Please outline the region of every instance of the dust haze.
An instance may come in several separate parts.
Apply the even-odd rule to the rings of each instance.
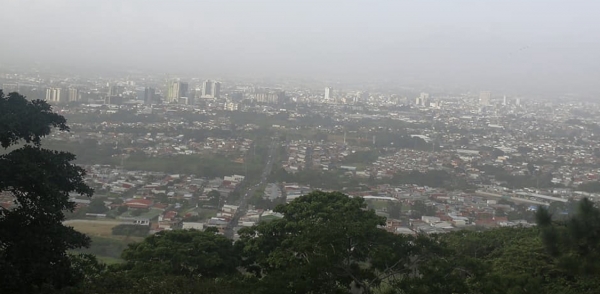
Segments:
[[[401,82],[415,80],[447,86],[460,85],[494,89],[513,89],[537,91],[597,92],[597,82],[600,77],[600,60],[596,57],[600,49],[600,20],[596,17],[600,7],[599,1],[308,1],[190,1],[130,1],[94,0],[78,1],[56,0],[41,1],[23,0],[2,0],[0,62],[33,66],[69,67],[87,71],[132,69],[171,73],[312,77],[362,80],[389,79]]]

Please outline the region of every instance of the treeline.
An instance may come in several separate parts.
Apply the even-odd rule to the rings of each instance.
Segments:
[[[123,253],[124,263],[107,267],[86,256],[83,265],[79,256],[72,261],[85,280],[68,289],[68,293],[262,293],[375,293],[398,294],[423,293],[597,293],[600,289],[600,282],[595,277],[600,271],[600,240],[595,237],[600,227],[600,211],[588,200],[581,201],[577,214],[568,220],[555,222],[547,210],[541,209],[537,214],[539,226],[530,228],[521,227],[492,229],[485,231],[459,231],[443,234],[410,236],[393,234],[378,227],[385,225],[385,219],[368,210],[363,198],[352,198],[340,193],[313,192],[275,209],[285,217],[240,230],[240,240],[233,243],[213,230],[202,231],[186,230],[163,232],[150,236],[140,243],[130,245]]]

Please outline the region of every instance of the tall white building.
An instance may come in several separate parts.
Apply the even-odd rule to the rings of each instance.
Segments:
[[[205,80],[203,83],[202,92],[202,98],[220,98],[220,93],[221,83],[219,82],[209,80]]]
[[[425,107],[429,106],[430,100],[429,101],[430,96],[429,93],[422,92],[419,97],[418,99],[418,103],[416,104],[420,104],[420,105]]]
[[[329,100],[333,100],[333,88],[331,87],[326,87],[325,90],[324,96],[324,100],[328,101]]]
[[[507,102],[507,98],[505,94],[503,97],[503,104],[505,107],[508,103]]]
[[[62,102],[61,91],[63,89],[59,88],[48,88],[46,91],[46,95],[45,100],[49,102],[53,102],[55,103]]]
[[[77,88],[69,88],[68,91],[68,102],[78,101],[80,100],[79,91]]]
[[[170,103],[179,103],[179,99],[183,97],[187,97],[188,91],[188,84],[183,82],[177,81],[173,81],[169,86],[167,100]]]
[[[491,103],[491,92],[487,91],[482,91],[480,92],[479,101],[480,105],[485,106],[489,106]]]

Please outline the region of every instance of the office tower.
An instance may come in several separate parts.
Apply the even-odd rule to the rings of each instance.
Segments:
[[[173,81],[169,86],[167,99],[169,103],[177,103],[179,102],[179,98],[183,97],[187,97],[188,93],[188,84],[183,82],[177,81]]]
[[[507,102],[507,98],[505,94],[503,97],[503,104],[505,107],[508,103]]]
[[[215,82],[213,85],[213,97],[216,98],[220,98],[221,83],[219,82]]]
[[[479,101],[480,105],[485,106],[489,106],[491,103],[491,92],[487,91],[482,91],[480,92]]]
[[[325,89],[324,100],[333,100],[333,88],[331,87],[326,87]]]
[[[202,93],[201,97],[204,98],[220,98],[220,93],[221,83],[219,82],[208,80],[203,81]]]
[[[178,100],[179,86],[179,82],[171,82],[168,86],[167,98],[167,102],[170,103],[174,101],[174,100]]]
[[[45,100],[49,102],[53,102],[55,103],[62,102],[61,91],[63,89],[59,88],[48,88],[46,91],[46,96]]]
[[[261,90],[256,92],[255,96],[256,102],[263,103],[265,103],[276,104],[285,102],[285,91],[280,90],[276,90],[264,89],[266,90]]]
[[[210,95],[211,97],[212,89],[212,82],[209,80],[205,80],[203,83],[202,92],[202,97],[204,98],[208,98]]]
[[[124,91],[124,87],[117,85],[113,85],[109,87],[108,96],[111,97],[117,96],[121,96]]]
[[[68,102],[78,101],[80,100],[79,93],[78,89],[76,88],[69,88],[68,91]]]
[[[521,104],[521,102],[520,98],[516,98],[515,101],[515,105],[520,106]]]
[[[155,90],[154,88],[146,87],[144,90],[143,100],[145,105],[146,104],[148,105],[154,103],[155,103]]]
[[[419,101],[421,106],[429,106],[429,97],[430,97],[429,93],[422,92],[421,94],[420,92]],[[419,104],[418,102],[417,104]]]
[[[179,97],[187,97],[188,95],[189,86],[188,83],[182,82],[180,82],[179,91]]]

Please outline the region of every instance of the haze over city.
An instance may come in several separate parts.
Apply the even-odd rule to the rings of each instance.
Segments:
[[[600,1],[432,0],[415,1],[167,0],[0,0],[0,267],[0,293],[23,294],[414,294],[437,293],[484,294],[600,294],[600,39]]]
[[[302,77],[352,81],[386,79],[402,84],[416,82],[449,87],[484,88],[501,91],[598,93],[596,81],[600,79],[600,61],[596,56],[600,49],[600,25],[597,16],[600,6],[598,1],[288,1],[138,1],[89,0],[85,1],[54,0],[50,1],[4,0],[2,4],[3,15],[0,19],[0,37],[3,41],[0,57],[0,63],[76,70],[81,72],[129,70],[149,71],[159,73],[216,75],[225,76]]]

